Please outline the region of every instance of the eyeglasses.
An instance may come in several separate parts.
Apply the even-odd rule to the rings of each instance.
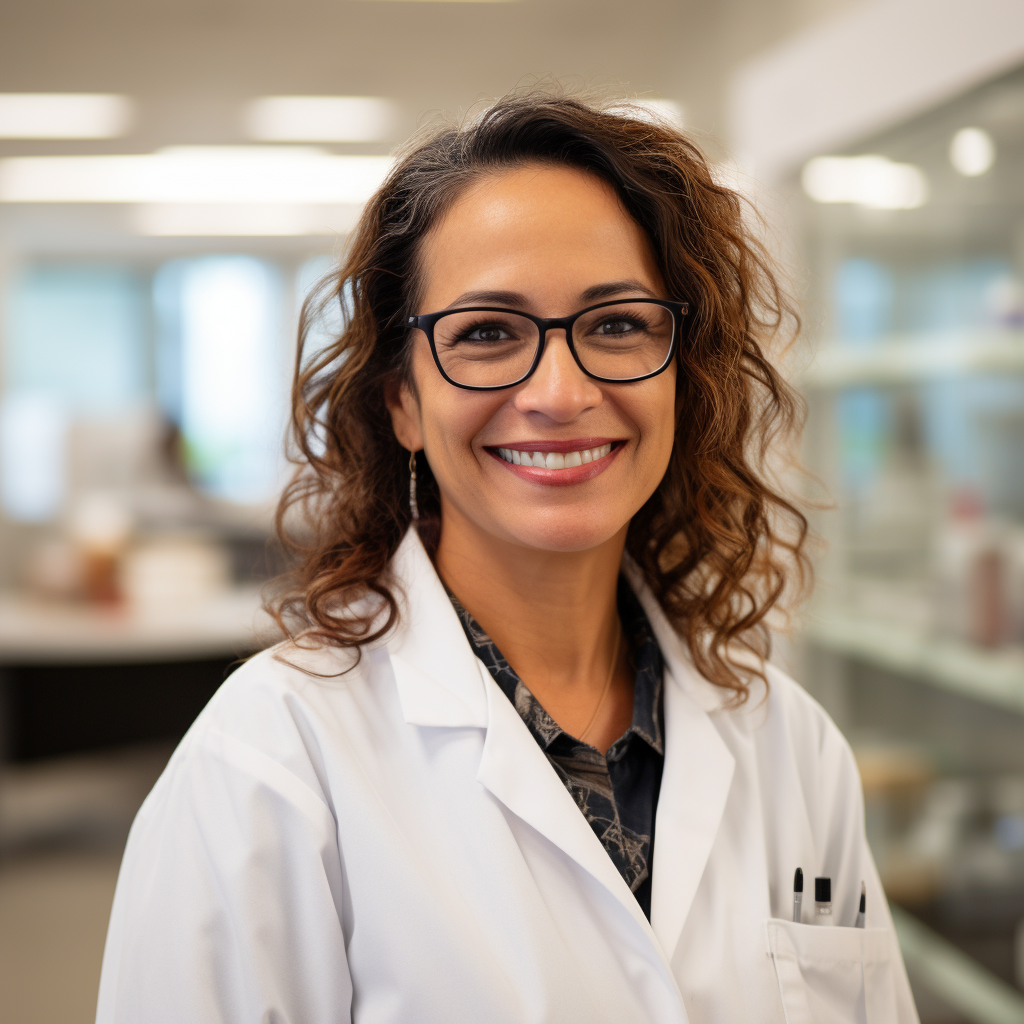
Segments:
[[[542,318],[500,307],[470,307],[408,317],[407,325],[425,332],[436,364],[444,379],[457,387],[473,390],[496,390],[519,385],[534,373],[542,358],[547,332],[552,329],[563,329],[569,349],[581,371],[595,380],[611,383],[629,383],[647,379],[665,371],[675,353],[689,304],[664,300],[640,298],[599,303],[564,318]]]

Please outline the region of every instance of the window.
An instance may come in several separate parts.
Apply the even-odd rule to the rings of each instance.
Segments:
[[[101,418],[115,416],[146,400],[150,390],[146,289],[144,279],[127,268],[86,265],[31,266],[16,277],[9,295],[3,357],[4,396],[0,413],[0,494],[6,514],[20,521],[42,521],[52,518],[60,508],[66,487],[65,458],[67,427],[73,417]]]

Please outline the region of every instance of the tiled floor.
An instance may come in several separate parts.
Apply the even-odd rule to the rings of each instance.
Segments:
[[[5,1024],[87,1024],[94,1019],[100,966],[107,922],[119,865],[119,852],[79,850],[7,857],[0,865],[0,1020]]]
[[[0,1024],[88,1024],[94,1020],[103,945],[123,846],[133,816],[164,765],[172,747],[161,744],[19,766],[0,766]]]

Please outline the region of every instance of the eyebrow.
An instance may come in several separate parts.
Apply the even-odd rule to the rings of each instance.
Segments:
[[[445,308],[455,308],[467,305],[482,304],[492,304],[517,308],[523,308],[529,305],[527,297],[519,292],[500,290],[483,290],[463,293]],[[595,285],[583,291],[580,295],[580,300],[584,303],[596,302],[625,293],[640,293],[653,298],[657,297],[650,289],[634,278]]]

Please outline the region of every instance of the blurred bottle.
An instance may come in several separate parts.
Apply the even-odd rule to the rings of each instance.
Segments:
[[[117,604],[122,596],[119,584],[119,560],[125,549],[131,534],[133,524],[130,512],[114,493],[101,490],[82,492],[72,504],[68,521],[68,535],[81,551],[84,594],[88,600],[101,604]]]
[[[1005,526],[986,517],[980,498],[970,489],[960,489],[951,500],[948,518],[940,526],[936,534],[934,572],[937,633],[984,646],[996,646],[1009,642],[1013,637],[1013,624],[1010,605],[1011,590],[1007,548],[1008,532]]]
[[[918,401],[914,395],[902,395],[893,400],[890,411],[890,428],[885,454],[875,478],[858,502],[851,506],[848,547],[851,592],[861,596],[853,598],[870,615],[889,621],[896,620],[911,628],[926,628],[931,615],[929,586],[934,538],[941,505],[941,477],[927,448]]]

